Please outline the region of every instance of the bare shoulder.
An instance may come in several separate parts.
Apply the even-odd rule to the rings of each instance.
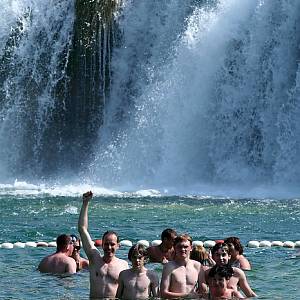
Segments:
[[[147,269],[146,273],[148,277],[149,277],[151,281],[158,280],[158,276],[156,272],[153,270],[149,270]]]
[[[193,260],[189,260],[192,262],[194,268],[198,270],[199,272],[201,268],[201,263],[197,261]]]
[[[249,261],[245,256],[241,255],[239,259],[240,265],[242,269],[247,270],[251,270],[251,266]]]
[[[88,256],[90,263],[97,264],[102,264],[103,262],[102,256],[101,255],[97,248],[90,250],[90,255]]]
[[[245,277],[245,274],[243,270],[239,268],[235,267],[233,267],[234,274],[232,274],[236,277],[242,278]]]
[[[121,268],[122,267],[124,269],[128,269],[129,265],[128,267],[128,262],[122,259],[118,258],[117,257],[117,262]]]
[[[158,246],[151,246],[147,248],[147,252],[149,256],[157,255],[157,254],[159,251],[160,253],[159,248]]]
[[[172,270],[176,268],[176,263],[174,261],[171,261],[167,262],[165,265],[164,263],[163,270],[169,271]]]
[[[130,269],[125,269],[121,271],[119,275],[120,280],[121,279],[125,279],[124,278],[128,277],[128,276],[130,273],[131,272]]]

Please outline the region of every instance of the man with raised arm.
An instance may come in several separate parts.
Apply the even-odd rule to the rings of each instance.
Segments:
[[[119,239],[117,233],[112,231],[108,231],[103,234],[102,241],[103,255],[102,257],[93,242],[88,231],[88,206],[93,194],[92,192],[88,192],[83,195],[83,201],[78,223],[78,230],[80,234],[84,250],[89,260],[90,282],[90,298],[115,298],[118,286],[118,280],[120,272],[128,268],[128,263],[124,260],[120,259],[115,256],[116,251],[119,247]]]
[[[71,274],[76,273],[76,263],[73,258],[70,257],[73,251],[74,247],[72,240],[70,236],[65,234],[59,235],[56,240],[57,248],[56,253],[51,254],[44,258],[43,258],[38,267],[38,270],[43,273],[60,274]]]
[[[199,296],[196,292],[199,275],[201,268],[201,264],[197,261],[190,259],[190,253],[192,249],[192,240],[190,236],[186,234],[184,234],[176,237],[174,241],[175,256],[173,261],[170,261],[164,265],[163,270],[161,282],[161,298],[196,298]]]

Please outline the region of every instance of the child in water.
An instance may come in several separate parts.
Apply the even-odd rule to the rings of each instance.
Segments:
[[[159,285],[159,280],[157,274],[153,271],[146,269],[144,265],[147,258],[147,254],[146,250],[143,245],[137,244],[131,247],[128,254],[128,258],[132,265],[131,269],[124,270],[120,273],[119,278],[118,288],[116,297],[119,299],[147,299],[150,297],[158,297],[159,291],[158,287]]]
[[[228,288],[228,284],[229,280],[233,275],[234,271],[233,271],[232,267],[228,266],[229,265],[221,266],[215,265],[215,266],[211,268],[208,274],[209,280],[209,295],[208,299],[218,300],[219,299],[245,299],[243,295],[238,291],[230,288]]]

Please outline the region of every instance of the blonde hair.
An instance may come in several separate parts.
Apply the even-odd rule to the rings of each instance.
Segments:
[[[195,246],[194,246],[191,252],[190,258],[194,260],[199,261],[202,265],[203,263],[203,262],[209,258],[208,254],[206,250],[203,246],[199,245]]]

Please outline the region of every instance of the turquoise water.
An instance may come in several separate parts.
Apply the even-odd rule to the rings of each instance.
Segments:
[[[122,239],[128,239],[134,242],[140,239],[153,240],[159,238],[161,231],[167,227],[175,228],[179,232],[189,232],[195,240],[218,239],[233,235],[239,236],[244,244],[251,240],[290,240],[294,241],[299,240],[300,224],[299,220],[300,212],[300,199],[236,199],[193,196],[172,196],[142,197],[123,194],[119,196],[96,196],[92,201],[89,212],[89,230],[93,238],[99,238],[106,229],[113,229],[118,231]],[[50,196],[46,194],[30,195],[10,195],[3,193],[0,197],[0,223],[1,227],[0,242],[52,241],[58,235],[62,233],[76,233],[77,221],[81,203],[80,196]],[[88,272],[82,272],[70,277],[63,277],[44,275],[36,271],[37,266],[42,257],[53,252],[55,248],[26,248],[22,249],[0,249],[0,267],[2,275],[0,281],[0,299],[88,299],[89,287],[89,279]],[[247,273],[251,285],[261,299],[300,299],[299,285],[300,279],[300,257],[296,257],[297,250],[284,248],[277,248],[265,249],[261,248],[253,249],[246,247],[245,253],[252,263],[254,270]],[[119,250],[118,256],[125,259],[129,248],[124,247]],[[160,272],[161,267],[155,264],[148,266]]]

